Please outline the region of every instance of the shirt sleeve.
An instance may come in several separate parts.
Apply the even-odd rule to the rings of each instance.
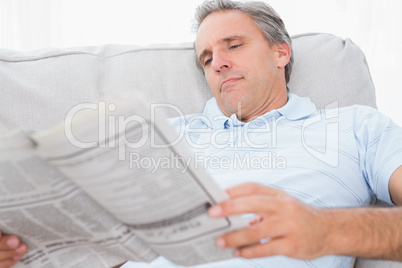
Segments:
[[[398,167],[402,165],[402,128],[397,125],[389,118],[372,108],[363,106],[357,106],[354,110],[354,133],[359,151],[359,160],[362,173],[371,189],[377,198],[392,205],[388,187],[389,180],[392,174]]]

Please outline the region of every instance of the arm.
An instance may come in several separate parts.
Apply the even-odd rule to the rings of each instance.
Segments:
[[[246,213],[254,213],[260,217],[259,221],[252,224],[248,228],[222,236],[216,241],[219,247],[237,247],[236,254],[241,257],[250,258],[277,255],[282,255],[302,259],[311,259],[326,255],[348,255],[362,257],[396,260],[402,261],[402,207],[390,208],[324,209],[307,206],[284,192],[276,189],[250,183],[233,187],[227,190],[232,199],[217,206],[212,207],[209,212],[212,217],[220,217],[230,215]],[[393,173],[389,183],[391,198],[395,204],[402,205],[402,166]],[[261,239],[270,237],[270,242],[262,244],[258,243]]]
[[[17,237],[13,236],[3,235],[0,231],[0,268],[6,268],[10,267],[15,264],[21,259],[22,255],[26,253],[27,249],[26,245],[20,242],[20,241]]]
[[[392,175],[389,182],[389,190],[391,198],[394,204],[398,206],[402,206],[402,166],[400,166]]]

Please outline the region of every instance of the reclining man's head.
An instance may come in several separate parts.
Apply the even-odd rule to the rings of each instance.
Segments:
[[[195,29],[197,33],[195,44],[197,63],[204,72],[206,79],[219,107],[225,115],[229,117],[234,113],[242,121],[247,122],[274,109],[281,107],[287,102],[287,89],[286,85],[289,80],[293,61],[291,50],[291,40],[279,15],[268,5],[262,2],[252,2],[248,3],[234,2],[227,0],[205,1],[197,8],[196,15]]]

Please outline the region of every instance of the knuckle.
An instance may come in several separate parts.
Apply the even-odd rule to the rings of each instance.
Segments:
[[[246,257],[244,258],[249,258],[262,257],[269,256],[273,255],[272,249],[269,245],[265,244],[266,245],[259,245],[247,248],[246,247],[242,253],[242,256]]]
[[[301,228],[300,227],[298,223],[295,222],[297,221],[291,221],[287,223],[286,227],[289,233],[290,233],[299,232],[297,231]]]
[[[228,234],[223,237],[223,238],[225,242],[225,247],[230,247],[228,248],[236,246],[235,242],[238,241],[238,235],[234,233],[230,234]]]
[[[255,242],[252,235],[253,233],[248,229],[244,229],[239,231],[228,234],[225,238],[226,246],[229,247],[235,247],[247,245],[251,243]]]
[[[258,256],[256,250],[254,248],[250,248],[246,247],[247,248],[241,248],[240,251],[240,256],[244,258],[251,258],[256,257]]]
[[[234,202],[227,201],[229,202],[224,202],[220,204],[222,211],[223,214],[226,215],[230,214],[234,211],[235,207],[233,203]]]
[[[299,206],[297,201],[295,199],[291,198],[286,198],[283,202],[283,207],[290,213],[294,213],[298,210]]]
[[[253,237],[255,241],[259,241],[259,240],[267,238],[267,234],[265,232],[265,228],[255,228],[252,233],[253,235]],[[259,226],[262,227],[264,226]]]
[[[270,247],[265,247],[261,245],[259,246],[257,246],[256,249],[256,253],[259,257],[260,256],[270,255],[269,248]]]
[[[245,182],[244,187],[248,192],[253,193],[257,191],[259,187],[259,184],[250,182],[247,183],[246,184]]]
[[[225,246],[230,248],[231,247],[237,246],[235,245],[236,237],[234,234],[229,234],[224,237],[225,245]]]
[[[284,255],[289,257],[298,258],[302,255],[305,250],[305,249],[302,244],[298,242],[292,239],[292,240],[287,241],[286,245],[284,248]]]
[[[262,198],[255,197],[250,199],[250,203],[249,205],[254,208],[256,208],[260,207],[265,204],[264,200],[260,199]]]

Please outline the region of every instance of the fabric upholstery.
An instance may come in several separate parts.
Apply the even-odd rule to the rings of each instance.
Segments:
[[[28,52],[19,52],[0,49],[0,85],[2,89],[2,96],[0,102],[0,134],[19,126],[39,130],[48,128],[62,120],[69,108],[78,103],[93,100],[116,91],[137,90],[143,91],[150,101],[170,103],[178,106],[186,114],[202,111],[205,102],[211,95],[202,73],[196,68],[192,43],[144,47],[115,45],[107,45],[96,47],[84,47],[65,49],[52,48]],[[295,64],[289,87],[290,91],[303,96],[308,95],[320,108],[339,100],[340,106],[358,103],[375,107],[375,94],[364,56],[360,49],[349,40],[345,40],[328,34],[308,34],[293,37]],[[169,116],[178,115],[173,109],[165,110]]]

